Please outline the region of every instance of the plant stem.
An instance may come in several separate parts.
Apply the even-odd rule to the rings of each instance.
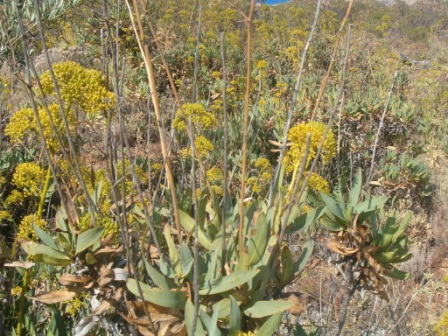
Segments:
[[[313,39],[314,33],[319,17],[322,0],[318,0],[314,19],[309,36],[302,53],[300,67],[298,72],[290,107],[288,111],[288,118],[285,127],[283,135],[282,145],[278,162],[275,172],[273,180],[271,184],[268,207],[273,205],[275,194],[275,189],[277,184],[280,177],[281,168],[285,154],[286,150],[287,139],[287,135],[291,126],[294,111],[297,103],[297,99],[299,92],[300,86],[302,82],[302,76],[304,69],[307,54],[311,43]]]
[[[321,85],[316,102],[315,103],[314,109],[310,118],[311,121],[313,121],[317,113],[318,108],[323,95],[327,85],[329,78],[335,62],[337,50],[338,50],[340,41],[342,36],[342,32],[345,26],[351,11],[354,1],[355,0],[350,0],[349,6],[343,19],[341,23],[340,28],[337,34],[336,40],[333,47],[333,51],[330,59],[330,63],[326,73],[322,81]]]
[[[384,123],[385,116],[389,107],[390,102],[392,95],[395,83],[397,78],[398,72],[395,72],[392,82],[391,87],[389,91],[385,107],[384,108],[375,138],[375,139],[372,156],[370,169],[368,177],[366,181],[366,186],[368,186],[371,180],[375,163],[375,161],[376,151],[379,139],[380,133]]]
[[[345,277],[345,283],[346,287],[343,299],[340,310],[338,325],[338,330],[336,336],[341,335],[346,320],[349,303],[355,291],[355,287],[353,285],[353,271],[352,273],[353,268],[352,261],[348,259],[345,263],[346,268],[344,273]]]
[[[136,17],[134,21],[134,14],[132,11],[129,0],[125,0],[129,11],[132,24],[136,37],[145,65],[150,88],[150,93],[157,121],[157,125],[165,168],[169,186],[171,198],[171,205],[173,209],[173,214],[177,232],[178,243],[181,244],[182,240],[181,229],[179,217],[177,197],[176,192],[173,173],[169,156],[168,149],[161,112],[159,98],[157,95],[157,91],[151,55],[149,51],[149,46],[145,43],[144,38],[145,34],[141,18],[140,11],[137,0],[133,0],[134,9]],[[138,30],[137,31],[136,22],[138,26]]]
[[[252,31],[253,15],[255,3],[255,0],[251,0],[249,15],[246,19],[247,23],[247,36],[246,59],[246,84],[245,101],[244,120],[242,128],[243,135],[242,154],[242,170],[241,177],[240,200],[239,225],[239,247],[240,259],[242,261],[244,237],[244,210],[245,188],[247,164],[247,149],[248,135],[249,113],[250,95],[251,79],[252,65],[251,61],[252,53]]]

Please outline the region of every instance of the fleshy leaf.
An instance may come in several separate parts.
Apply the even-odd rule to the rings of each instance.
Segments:
[[[104,230],[105,229],[101,227],[97,227],[88,230],[80,234],[77,238],[76,250],[76,254],[77,254],[85,250],[95,244],[101,237]]]
[[[280,313],[292,307],[295,303],[288,301],[274,300],[276,301],[260,301],[256,302],[253,306],[249,308],[244,311],[245,315],[252,318],[261,318],[273,315],[273,314]]]
[[[142,291],[144,300],[155,304],[163,307],[183,309],[185,305],[187,298],[186,292],[181,290],[168,290],[156,288],[153,288],[139,281]],[[137,280],[129,278],[127,283],[127,287],[132,293],[138,297],[140,297],[137,285]]]

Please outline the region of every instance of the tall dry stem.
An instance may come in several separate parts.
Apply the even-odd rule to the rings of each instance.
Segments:
[[[242,260],[244,237],[244,212],[245,204],[244,206],[246,182],[247,158],[247,151],[249,115],[250,96],[252,64],[252,38],[253,16],[255,0],[251,0],[249,14],[246,18],[247,26],[246,61],[246,81],[245,100],[244,119],[242,127],[243,138],[242,149],[242,170],[241,177],[240,200],[239,225],[239,246],[240,260]]]

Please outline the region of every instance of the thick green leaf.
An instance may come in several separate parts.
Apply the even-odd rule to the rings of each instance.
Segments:
[[[97,227],[88,230],[80,234],[77,238],[76,251],[75,253],[77,254],[85,250],[90,247],[98,241],[101,237],[104,230],[105,229],[101,227]]]
[[[229,330],[232,331],[237,331],[241,330],[241,314],[240,309],[238,303],[234,297],[230,295],[231,304],[230,308],[229,325]]]
[[[369,198],[355,206],[354,211],[355,214],[360,214],[364,212],[367,212],[379,209],[387,202],[388,197],[386,196],[382,196],[380,197],[375,197]]]
[[[25,252],[31,256],[36,257],[40,255],[41,255],[53,258],[58,260],[62,260],[69,261],[70,264],[71,259],[68,255],[45,245],[40,244],[33,242],[25,242],[20,245],[21,246]]]
[[[395,224],[395,218],[390,216],[387,220],[385,225],[383,229],[382,228],[380,243],[379,241],[379,246],[383,248],[388,248],[393,241],[393,237],[397,230],[397,228]]]
[[[328,218],[321,218],[320,223],[328,230],[338,232],[336,231],[341,231],[347,228],[347,226],[341,222],[342,221],[336,219],[336,217],[332,218],[334,219]]]
[[[209,322],[209,324],[207,327],[208,335],[211,336],[221,336],[221,332],[218,327],[218,316],[219,318],[221,302],[218,303],[218,304],[214,306],[213,313],[213,314]]]
[[[347,210],[350,209],[354,208],[357,204],[360,196],[362,184],[362,172],[360,168],[359,168],[353,181],[351,191],[350,189],[347,205]]]
[[[401,271],[397,269],[394,269],[394,270],[385,274],[387,276],[391,278],[400,280],[404,280],[408,278],[410,274],[407,272]]]
[[[55,266],[66,266],[72,263],[70,256],[62,252],[53,249],[45,245],[39,244],[32,242],[25,242],[21,244],[24,251],[29,255],[31,260]]]
[[[393,243],[394,242],[403,234],[407,227],[409,223],[412,216],[412,212],[409,211],[405,216],[400,222],[399,226],[392,239]]]
[[[90,195],[92,200],[93,201],[95,205],[97,205],[99,200],[101,196],[101,190],[104,182],[105,181],[101,180],[96,187],[92,195]]]
[[[189,298],[186,302],[185,309],[185,321],[187,329],[187,332],[189,336],[204,336],[206,335],[201,322],[201,319],[198,318],[196,328],[194,334],[193,331],[194,309],[194,305]]]
[[[46,245],[56,250],[60,250],[51,236],[39,227],[33,223],[33,228],[35,232],[41,241]]]
[[[168,290],[156,288],[153,288],[139,281],[142,291],[144,300],[158,305],[163,307],[172,308],[184,309],[187,300],[187,296],[185,291],[179,290]],[[132,293],[138,297],[140,297],[137,285],[137,281],[135,279],[129,278],[127,283],[127,287]]]
[[[213,241],[212,246],[210,250],[206,255],[207,259],[207,271],[205,279],[216,279],[221,274],[222,260],[222,239],[223,238],[219,237]]]
[[[179,251],[178,251],[171,235],[171,230],[170,228],[167,224],[164,229],[163,233],[165,237],[165,240],[168,246],[170,262],[171,262],[171,266],[174,270],[176,274],[176,276],[182,276],[181,261]]]
[[[308,240],[308,241],[304,243],[302,253],[298,260],[294,263],[293,269],[293,273],[301,272],[304,269],[308,262],[312,254],[314,247],[314,240]]]
[[[188,245],[184,242],[182,242],[181,247],[181,267],[182,273],[184,277],[188,276],[189,273],[193,265],[193,256]]]
[[[383,252],[375,253],[374,256],[375,260],[380,263],[386,263],[391,261],[395,254],[393,251],[387,251]]]
[[[258,336],[272,336],[276,331],[279,325],[282,320],[282,312],[278,312],[273,315],[256,331],[255,335]]]
[[[292,254],[288,246],[289,245],[286,245],[282,247],[281,252],[281,267],[280,280],[281,284],[288,282],[288,280],[292,277],[293,273],[293,267]]]
[[[184,191],[182,197],[179,203],[179,208],[186,212],[188,212],[190,209],[192,205],[192,193],[191,189],[187,189],[185,190]]]
[[[332,198],[324,193],[321,192],[320,195],[323,201],[327,207],[326,211],[328,214],[328,212],[335,216],[344,221],[345,220],[345,216],[343,211],[342,210],[340,205]]]
[[[269,228],[267,223],[265,214],[261,211],[258,216],[257,220],[254,227],[254,234],[250,236],[249,241],[249,264],[254,265],[258,263],[264,255],[267,244]]]
[[[314,209],[313,209],[301,215],[297,218],[296,218],[292,224],[292,225],[288,226],[287,231],[288,234],[293,233],[297,231],[307,229],[307,228],[324,214],[326,210],[325,206]]]
[[[249,308],[244,311],[245,315],[252,318],[261,318],[273,315],[273,314],[280,313],[292,307],[294,303],[290,301],[285,301],[276,300],[272,301],[260,301],[256,302],[253,306]]]
[[[72,260],[62,259],[44,254],[37,254],[31,259],[37,262],[38,262],[50,265],[57,266],[66,266],[71,264],[73,262],[71,261]]]
[[[179,219],[182,226],[185,230],[191,234],[194,234],[195,224],[195,220],[190,216],[186,213],[179,209]],[[199,242],[206,250],[210,250],[212,245],[212,241],[208,235],[208,234],[203,231],[203,230],[199,228],[198,232],[198,236]]]
[[[258,270],[245,270],[241,271],[237,271],[227,276],[222,277],[219,282],[215,282],[210,280],[206,280],[199,292],[200,295],[211,295],[225,292],[231,290],[231,289],[242,285],[250,281],[258,272]]]
[[[144,262],[146,270],[148,275],[154,283],[154,284],[162,289],[171,290],[169,289],[175,288],[177,287],[173,281],[171,279],[166,277],[155,269],[145,258]]]
[[[231,302],[230,298],[225,298],[213,304],[212,309],[212,311],[219,309],[219,313],[218,317],[220,320],[227,319],[229,318],[230,314]]]

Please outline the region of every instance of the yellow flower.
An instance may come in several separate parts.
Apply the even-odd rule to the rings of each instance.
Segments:
[[[268,64],[265,60],[260,60],[256,65],[256,69],[259,70],[265,70],[267,68]]]
[[[175,119],[173,121],[173,125],[176,130],[180,131],[184,131],[189,124],[190,116],[191,118],[192,125],[196,131],[202,130],[206,130],[218,126],[217,120],[214,115],[206,111],[204,107],[200,104],[193,104],[187,103],[182,106],[183,110],[183,115],[180,109],[177,111]]]
[[[12,216],[8,211],[4,210],[0,210],[0,222],[9,221],[13,221]]]
[[[41,218],[37,218],[35,213],[24,217],[19,225],[17,236],[17,239],[22,239],[36,241],[38,237],[37,236],[34,230],[33,225],[34,224],[40,228],[42,228],[46,227],[46,221]]]
[[[39,138],[40,134],[35,116],[33,110],[29,108],[24,108],[14,113],[5,129],[5,134],[9,137],[11,142],[21,142],[29,137]],[[50,150],[55,151],[60,147],[54,131],[54,126],[58,132],[62,133],[63,129],[62,121],[59,115],[60,111],[58,104],[52,104],[48,106],[48,113],[45,108],[41,107],[38,110],[38,115],[46,142],[47,145]],[[68,115],[68,120],[70,124],[74,125],[75,121],[73,113]],[[53,127],[51,122],[51,121],[53,121]]]
[[[207,171],[207,176],[212,183],[217,183],[221,182],[224,178],[224,175],[223,170],[217,167],[213,167]]]
[[[201,135],[200,135],[196,137],[195,142],[194,142],[198,153],[200,157],[204,157],[215,149],[212,143],[205,137]],[[190,158],[192,154],[192,151],[190,147],[181,150],[181,153],[182,157],[186,158]]]
[[[263,171],[271,168],[271,165],[268,159],[264,158],[260,157],[262,158],[258,158],[255,162],[255,167]]]
[[[53,69],[58,85],[61,97],[65,104],[65,106],[69,111],[74,106],[79,106],[89,117],[95,117],[115,107],[116,103],[116,99],[115,95],[107,90],[106,84],[101,72],[94,70],[84,68],[76,62],[61,62],[53,65]],[[41,75],[40,79],[44,94],[50,97],[56,98],[55,89],[50,72],[46,71]]]
[[[221,72],[217,71],[213,71],[211,74],[212,77],[216,79],[219,79],[221,76]]]
[[[11,191],[10,195],[5,199],[4,204],[5,205],[7,206],[15,204],[20,203],[25,199],[25,196],[19,191],[15,189]]]
[[[219,196],[223,196],[223,190],[220,186],[216,185],[212,185],[212,188],[215,194]]]
[[[34,196],[38,196],[42,185],[44,181],[46,173],[40,166],[35,163],[22,163],[17,166],[13,175],[12,181],[15,186],[22,191],[23,197]]]
[[[315,173],[312,173],[308,182],[308,187],[316,191],[317,192],[322,192],[326,194],[329,194],[330,190],[328,181],[319,175]]]
[[[20,296],[22,292],[22,288],[21,286],[17,286],[11,289],[11,295],[14,296]]]
[[[303,122],[291,128],[288,134],[288,139],[292,146],[289,148],[285,157],[286,171],[291,172],[297,163],[301,161],[305,152],[307,135],[311,134],[309,153],[307,160],[307,165],[316,156],[318,148],[325,131],[326,127],[325,125],[319,122],[311,122],[305,123]],[[330,129],[323,143],[321,157],[324,164],[329,162],[336,154],[336,144],[333,132]]]

